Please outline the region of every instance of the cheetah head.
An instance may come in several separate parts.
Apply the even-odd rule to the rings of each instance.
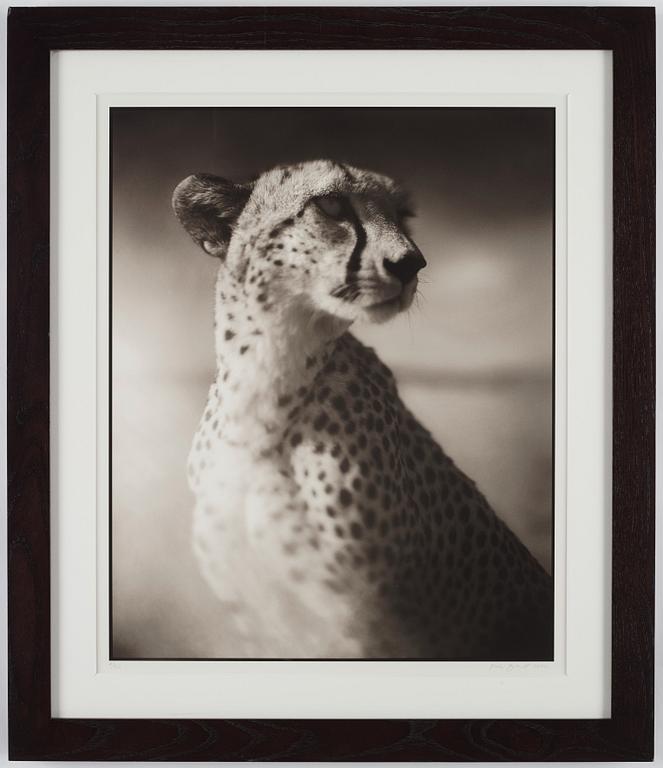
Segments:
[[[217,176],[200,174],[188,177],[175,188],[172,205],[179,220],[202,250],[221,259],[220,284],[242,291],[246,298],[264,309],[298,304],[348,323],[361,319],[380,323],[410,306],[417,287],[417,273],[427,264],[409,234],[405,221],[411,215],[404,192],[387,176],[325,160],[273,168],[248,184],[237,184]]]

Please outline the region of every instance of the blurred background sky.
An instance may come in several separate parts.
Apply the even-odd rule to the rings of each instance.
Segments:
[[[410,190],[417,215],[412,224],[414,238],[429,263],[421,276],[420,297],[410,312],[383,326],[353,327],[354,333],[376,350],[397,376],[401,396],[461,468],[476,481],[494,507],[549,571],[552,551],[552,407],[554,110],[535,108],[296,108],[112,108],[111,113],[113,219],[112,224],[113,486],[112,490],[113,584],[113,656],[118,657],[204,657],[241,652],[195,564],[189,543],[193,501],[186,484],[185,461],[214,371],[213,286],[217,263],[194,245],[171,213],[170,201],[174,185],[193,172],[209,172],[241,181],[279,163],[329,157],[391,175]]]

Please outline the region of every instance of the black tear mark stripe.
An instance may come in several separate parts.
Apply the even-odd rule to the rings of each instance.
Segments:
[[[355,245],[346,268],[346,282],[353,282],[356,278],[356,273],[361,269],[361,256],[366,244],[367,238],[365,230],[356,212],[349,199],[344,198],[345,204],[343,214],[353,227],[355,234]],[[356,181],[354,176],[344,163],[337,163],[337,165],[342,171],[347,181],[352,184]]]
[[[347,200],[347,212],[344,212],[345,216],[352,226],[354,230],[356,239],[352,253],[348,261],[346,269],[346,281],[351,282],[355,279],[356,273],[361,269],[361,256],[366,244],[367,238],[365,230],[356,212],[351,203]]]

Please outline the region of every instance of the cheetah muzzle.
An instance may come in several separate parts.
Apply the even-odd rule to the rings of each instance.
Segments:
[[[492,660],[547,660],[553,657],[553,591],[551,578],[494,512],[473,482],[462,473],[400,400],[393,375],[377,356],[347,331],[355,320],[382,322],[410,306],[425,262],[406,228],[411,209],[404,191],[385,176],[328,160],[274,168],[247,185],[204,174],[187,177],[175,190],[172,204],[179,220],[202,250],[220,260],[215,291],[216,374],[189,458],[188,477],[195,498],[194,547],[205,578],[244,637],[241,655],[276,658],[412,658]]]

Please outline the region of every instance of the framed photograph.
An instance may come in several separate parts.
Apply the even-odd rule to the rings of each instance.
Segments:
[[[18,8],[9,15],[9,380],[9,757],[30,760],[649,760],[653,758],[654,182],[654,11],[646,8]]]

